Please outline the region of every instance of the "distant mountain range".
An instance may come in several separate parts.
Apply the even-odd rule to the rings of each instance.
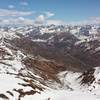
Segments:
[[[100,25],[80,25],[76,26],[66,25],[60,25],[38,26],[26,25],[28,26],[6,26],[0,27],[0,87],[0,100],[58,100],[58,99],[52,97],[52,95],[48,95],[43,99],[42,97],[40,98],[34,99],[37,97],[36,94],[41,96],[51,91],[53,92],[51,94],[55,91],[76,91],[80,91],[84,94],[83,90],[86,93],[90,92],[90,94],[96,98],[92,100],[99,100],[100,98],[99,90],[100,86],[100,67],[99,69],[100,63]],[[62,100],[62,96],[61,96],[59,100]],[[74,99],[69,99],[72,100]]]

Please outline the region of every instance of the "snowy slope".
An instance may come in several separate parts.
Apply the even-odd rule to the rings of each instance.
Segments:
[[[21,38],[21,36],[30,37],[31,35],[34,37],[31,37],[32,41],[40,45],[47,42],[51,45],[57,44],[54,41],[56,36],[58,36],[58,43],[68,43],[64,46],[71,44],[74,44],[74,46],[79,46],[84,44],[85,48],[85,50],[90,50],[90,41],[99,40],[99,38],[97,38],[97,30],[92,27],[92,29],[89,29],[90,34],[88,37],[87,34],[84,35],[83,29],[87,29],[88,28],[84,28],[81,30],[83,34],[80,34],[80,25],[77,29],[73,27],[69,30],[69,27],[55,26],[50,26],[46,27],[40,26],[42,27],[37,27],[27,26],[29,27],[11,28],[7,30],[1,29],[0,32],[0,40],[1,38],[0,45],[0,100],[100,100],[100,69],[99,67],[93,68],[93,73],[91,70],[86,72],[87,73],[82,72],[78,72],[68,71],[58,70],[57,67],[59,65],[59,67],[58,68],[63,67],[53,61],[50,61],[50,59],[47,59],[38,55],[39,57],[39,62],[37,58],[32,55],[27,53],[23,50],[20,48],[19,50],[14,48],[12,48],[13,46],[9,43],[7,43],[3,40],[6,39],[12,40],[14,38]],[[28,62],[27,61],[27,66],[22,62],[27,58],[33,59],[34,63]],[[99,44],[97,47],[93,47],[94,53],[100,50]],[[72,33],[68,34],[60,34],[60,32],[65,32],[68,31]],[[90,80],[86,83],[83,83],[85,78],[87,78]],[[35,37],[33,33],[37,30],[37,28],[40,33],[36,32]],[[77,38],[69,39],[69,38],[74,35]],[[33,69],[29,68],[26,67],[32,65]],[[52,44],[52,40],[55,43],[54,44]],[[42,48],[38,50],[42,51]],[[35,73],[35,71],[37,72],[39,73]],[[94,45],[93,43],[91,46]],[[45,40],[44,37],[44,35],[45,36]],[[69,48],[71,47],[70,45]],[[48,73],[45,72],[47,71]],[[53,75],[50,74],[52,73]]]
[[[97,97],[87,92],[75,91],[70,92],[72,91],[60,90],[55,91],[57,90],[53,90],[51,91],[47,91],[40,94],[36,94],[33,96],[27,97],[29,96],[27,96],[21,100],[34,100],[32,99],[37,100],[99,100],[100,98]]]
[[[33,74],[25,68],[26,67],[22,64],[21,59],[25,57],[26,56],[19,51],[16,51],[12,50],[5,46],[0,46],[0,74],[0,98],[1,98],[0,100],[6,100],[4,99],[11,100],[20,100],[20,98],[25,96],[26,95],[31,95],[36,93],[40,93],[40,91],[41,91],[46,87],[38,82],[40,81],[34,80],[35,78],[37,79],[40,77]]]

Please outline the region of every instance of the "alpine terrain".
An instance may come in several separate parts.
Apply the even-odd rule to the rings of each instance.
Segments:
[[[37,26],[33,25],[17,26],[1,26],[0,29],[0,100],[100,100],[100,24],[94,25],[45,25]]]

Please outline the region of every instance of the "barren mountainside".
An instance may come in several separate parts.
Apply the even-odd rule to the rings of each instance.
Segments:
[[[100,98],[99,90],[100,86],[100,67],[99,69],[100,63],[100,32],[99,25],[71,26],[59,26],[52,25],[48,26],[34,26],[12,27],[9,26],[5,27],[1,27],[0,30],[0,85],[0,96],[1,100],[62,100],[64,95],[66,98],[66,92],[74,94],[73,90],[74,91],[80,91],[80,95],[82,93],[84,98],[85,93],[86,95],[95,99],[92,100],[99,100]],[[61,93],[58,96],[57,93]],[[54,95],[52,94],[56,94],[56,98]]]

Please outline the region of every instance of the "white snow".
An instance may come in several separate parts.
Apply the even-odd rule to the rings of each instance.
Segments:
[[[96,51],[100,51],[100,47],[98,47],[94,50]]]
[[[46,87],[45,91],[43,91],[39,94],[40,93],[37,93],[33,95],[28,95],[24,97],[21,98],[21,100],[100,100],[100,67],[96,67],[95,70],[94,74],[95,80],[90,86],[81,86],[80,83],[81,79],[76,79],[82,74],[80,73],[74,73],[70,71],[67,71],[59,73],[58,76],[62,83],[62,87],[56,83],[55,83],[50,84],[54,86],[51,87],[55,87],[57,89],[54,89],[48,88],[40,83],[40,82],[34,79],[33,79],[36,85],[37,84]],[[1,56],[0,59],[0,93],[2,93],[6,94],[10,99],[11,100],[18,100],[19,93],[16,92],[12,89],[24,89],[22,90],[27,91],[32,90],[32,88],[28,86],[26,87],[20,85],[17,83],[27,83],[24,81],[15,74],[18,74],[20,71],[21,69],[25,69],[21,71],[24,75],[27,75],[27,72],[30,72],[34,77],[38,79],[43,79],[39,76],[38,76],[31,72],[27,70],[26,70],[24,65],[22,64],[21,59],[26,57],[21,51],[17,51],[14,55],[13,50],[11,50],[5,46],[1,45],[0,47],[5,50],[9,55],[10,53],[9,57],[8,55],[4,55],[6,59],[11,57],[14,59],[10,60],[10,59],[3,60]],[[24,35],[28,32],[32,31],[34,29],[26,30],[29,28],[23,28],[19,27],[21,28],[15,28],[17,29],[12,28],[6,32],[5,30],[1,29],[0,32],[0,38],[2,38],[2,33],[4,37],[10,38],[19,37],[16,35],[16,31],[17,32]],[[90,37],[85,36],[81,35],[80,37],[74,33],[78,33],[80,28],[76,28],[78,29],[72,29],[70,32],[76,36],[76,37],[81,40],[75,43],[75,45],[77,45],[86,41],[86,38],[88,43],[90,41],[88,41]],[[54,29],[43,28],[40,30],[42,35],[45,33],[52,33],[56,31],[60,31],[59,27],[58,30]],[[97,39],[98,38],[94,35],[97,35],[97,30],[92,28],[92,30],[90,30],[90,35],[92,35],[96,38],[93,39]],[[45,40],[39,39],[35,39],[32,41],[37,42],[48,42]],[[13,97],[6,93],[8,92],[6,91],[12,91],[10,92],[14,93],[14,97]],[[100,47],[99,47],[95,49],[95,51],[99,51],[100,49]],[[6,73],[8,72],[13,73],[13,75],[9,74]],[[53,38],[53,36],[52,35],[49,39],[49,40]],[[88,44],[87,44],[88,46],[86,47],[90,48]],[[28,79],[30,79],[31,78],[26,78]],[[91,92],[89,91],[90,89],[91,91]],[[25,78],[27,77],[23,77]],[[61,40],[62,42],[62,39]]]
[[[35,42],[48,42],[46,40],[40,39],[35,39],[31,41]]]
[[[88,92],[74,91],[59,90],[50,90],[52,91],[47,91],[43,92],[40,94],[36,94],[32,96],[26,96],[23,98],[21,99],[24,100],[34,100],[32,99],[37,100],[100,100],[100,98],[97,98],[96,96],[89,93]]]

